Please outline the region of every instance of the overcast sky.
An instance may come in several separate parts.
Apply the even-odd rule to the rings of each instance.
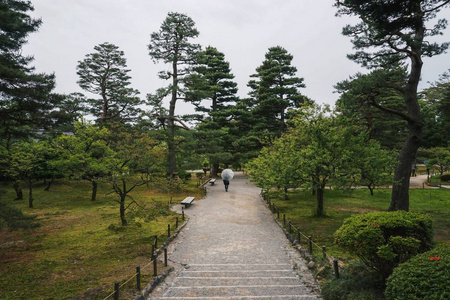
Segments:
[[[38,32],[31,34],[23,52],[35,56],[34,66],[38,72],[55,73],[57,83],[56,92],[60,93],[83,92],[77,84],[76,65],[89,53],[93,53],[96,45],[107,42],[117,45],[125,54],[132,79],[132,87],[139,90],[142,98],[169,83],[158,78],[157,73],[161,70],[168,70],[167,66],[154,64],[149,57],[147,47],[152,32],[157,32],[169,12],[184,13],[193,19],[200,34],[198,38],[192,41],[203,46],[213,46],[225,54],[225,59],[229,62],[239,89],[238,95],[246,98],[248,91],[247,84],[249,77],[262,62],[269,47],[281,46],[294,56],[293,65],[297,67],[299,77],[303,77],[306,87],[301,92],[321,104],[334,104],[339,95],[333,93],[333,85],[364,69],[346,58],[346,54],[353,52],[350,39],[341,35],[342,26],[357,20],[335,16],[334,0],[32,0],[35,10],[31,15],[42,19],[43,23]],[[450,68],[449,53],[429,59],[424,59],[421,88],[427,87],[427,82],[437,81],[438,76]],[[176,114],[192,113],[193,109],[189,104],[178,102]],[[440,40],[450,42],[450,30],[446,29]],[[445,9],[439,16],[450,20],[450,9]]]

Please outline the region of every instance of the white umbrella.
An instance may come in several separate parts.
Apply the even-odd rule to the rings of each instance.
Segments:
[[[231,180],[234,176],[234,172],[230,169],[226,169],[222,171],[221,176],[223,180]]]

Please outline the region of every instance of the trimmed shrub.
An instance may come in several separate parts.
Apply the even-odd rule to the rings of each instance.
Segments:
[[[430,251],[418,255],[410,259],[409,261],[399,265],[388,279],[385,294],[387,299],[405,300],[434,299],[450,299],[450,291],[449,287],[450,279],[450,244],[443,244]]]
[[[432,228],[432,220],[430,216],[426,215],[402,211],[396,211],[394,212],[379,212],[356,215],[345,220],[343,224],[335,233],[335,243],[347,250],[357,255],[365,265],[377,271],[386,279],[398,264],[406,261],[414,255],[430,250],[432,246],[433,233]]]

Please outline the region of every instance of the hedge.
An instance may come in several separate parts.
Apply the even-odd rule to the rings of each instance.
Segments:
[[[387,299],[397,300],[442,299],[450,299],[450,244],[448,243],[439,246],[432,250],[418,255],[406,262],[399,265],[388,279],[385,294]]]
[[[406,261],[411,257],[419,253],[422,253],[431,249],[433,240],[432,221],[431,217],[427,215],[401,211],[393,212],[379,212],[356,215],[344,220],[343,224],[335,233],[335,241],[338,245],[351,252],[357,255],[365,265],[379,272],[385,279],[391,275],[393,270],[398,264]]]

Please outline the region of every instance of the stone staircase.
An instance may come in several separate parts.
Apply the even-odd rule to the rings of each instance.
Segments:
[[[160,299],[320,299],[315,296],[310,294],[309,289],[303,284],[301,279],[296,274],[290,265],[286,264],[191,264],[185,266],[177,276],[172,284]]]

